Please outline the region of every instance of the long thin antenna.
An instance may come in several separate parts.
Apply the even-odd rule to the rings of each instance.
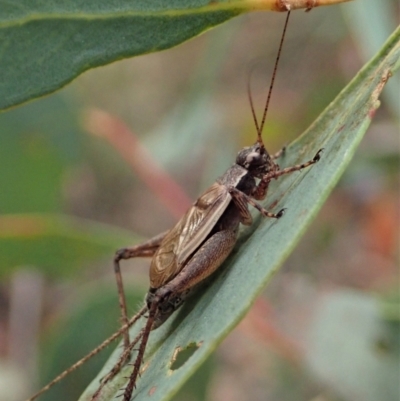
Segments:
[[[270,85],[267,99],[260,127],[258,128],[256,123],[258,134],[258,142],[262,143],[262,132],[265,122],[270,101],[273,87],[277,71],[278,64],[280,57],[287,28],[290,15],[290,9],[288,11],[283,31],[280,43],[276,60]],[[253,115],[255,115],[253,108],[253,103],[250,99],[250,103],[253,111]],[[251,99],[251,94],[249,98]]]
[[[252,68],[249,74],[247,82],[247,93],[251,109],[254,122],[257,130],[258,136],[258,140],[260,143],[261,136],[257,119],[256,115],[253,101],[251,93],[251,77],[254,71],[254,68]]]

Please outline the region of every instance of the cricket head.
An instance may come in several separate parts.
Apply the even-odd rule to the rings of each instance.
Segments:
[[[279,167],[272,159],[262,142],[258,140],[254,145],[245,148],[240,151],[237,156],[236,161],[237,164],[248,170],[251,175],[256,178],[262,178],[264,175],[279,169]]]

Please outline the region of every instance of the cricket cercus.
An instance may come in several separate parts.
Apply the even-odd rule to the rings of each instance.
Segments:
[[[118,361],[107,375],[102,379],[99,387],[93,395],[92,400],[98,399],[106,383],[110,381],[130,358],[135,346],[139,344],[132,371],[127,384],[123,391],[123,401],[130,401],[139,375],[150,333],[164,323],[183,303],[193,289],[217,270],[232,251],[237,240],[240,224],[252,225],[252,218],[248,206],[256,208],[263,216],[277,219],[283,216],[284,209],[274,213],[268,211],[256,201],[265,199],[271,181],[283,175],[311,166],[320,160],[321,148],[312,159],[304,163],[281,169],[276,161],[284,150],[270,156],[262,140],[262,134],[277,68],[290,13],[288,11],[261,124],[257,120],[248,84],[249,99],[257,132],[257,140],[252,146],[244,148],[238,153],[235,163],[202,194],[173,228],[141,244],[117,251],[114,261],[123,326],[120,330],[85,357],[55,379],[29,400],[33,400],[115,339],[123,335],[124,349]],[[145,304],[136,315],[128,319],[126,304],[120,267],[120,261],[135,257],[151,257],[150,274],[150,287],[146,296]],[[132,342],[129,336],[129,327],[143,316],[148,317],[145,325]]]

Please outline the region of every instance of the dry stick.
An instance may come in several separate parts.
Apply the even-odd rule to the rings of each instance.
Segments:
[[[60,381],[65,377],[75,370],[81,366],[88,360],[98,353],[116,339],[126,330],[127,326],[129,327],[133,325],[147,310],[147,308],[145,305],[142,309],[129,320],[128,324],[123,326],[116,332],[97,347],[84,357],[78,361],[69,368],[63,372],[45,386],[38,392],[26,401],[33,401]]]

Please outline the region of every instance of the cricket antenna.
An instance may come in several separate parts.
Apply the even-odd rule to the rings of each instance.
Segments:
[[[262,136],[262,132],[265,122],[270,101],[273,87],[277,71],[279,61],[282,50],[284,40],[288,24],[290,15],[290,9],[288,9],[283,31],[275,63],[270,85],[267,99],[260,127],[259,125],[256,116],[253,101],[251,96],[250,83],[250,78],[248,81],[247,90],[250,104],[257,131],[257,137],[258,135],[257,141],[263,146]]]
[[[256,115],[253,101],[251,93],[251,77],[254,71],[254,68],[252,68],[249,74],[247,82],[247,93],[250,105],[253,118],[256,128],[258,135],[258,142],[262,143],[262,140],[260,132]]]

